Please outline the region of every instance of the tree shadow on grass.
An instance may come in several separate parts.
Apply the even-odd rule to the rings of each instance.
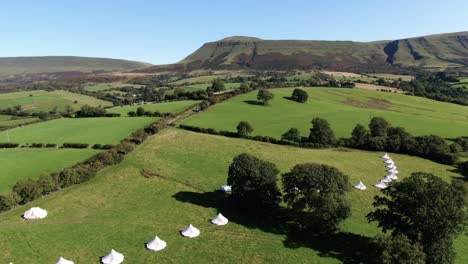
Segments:
[[[289,100],[294,102],[296,101],[291,98],[293,97],[287,96],[282,97],[287,100]]]
[[[203,193],[189,192],[184,192],[179,192],[173,196],[176,200],[189,203],[208,208],[214,208],[227,217],[230,222],[236,223],[252,229],[259,229],[265,232],[282,235],[286,237],[283,243],[285,247],[294,249],[304,247],[310,248],[319,252],[319,256],[324,257],[336,258],[344,263],[370,263],[374,250],[371,238],[352,233],[344,232],[328,235],[319,235],[299,230],[292,220],[289,210],[282,208],[263,216],[246,213],[239,210],[235,203],[227,195],[220,191]]]
[[[264,106],[263,105],[261,102],[253,100],[246,100],[242,102],[252,105]]]
[[[468,173],[464,172],[460,169],[458,168],[454,168],[456,169],[452,169],[448,171],[455,173],[460,175],[453,178],[456,178],[454,179],[462,180],[466,182],[468,182]]]

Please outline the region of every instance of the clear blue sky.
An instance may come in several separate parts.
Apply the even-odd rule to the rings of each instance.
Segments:
[[[177,0],[158,1],[126,0],[0,0],[0,57],[14,56],[68,55],[119,58],[143,61],[155,64],[161,64],[177,62],[192,52],[204,43],[235,35],[255,36],[266,39],[302,39],[366,41],[401,38],[438,33],[468,30],[468,0],[447,0],[443,1],[429,0],[329,0],[325,1],[303,0],[256,0],[236,0],[232,1],[214,0],[185,1]]]

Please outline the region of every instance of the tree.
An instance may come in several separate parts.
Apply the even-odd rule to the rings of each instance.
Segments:
[[[357,124],[354,129],[353,129],[351,138],[352,140],[352,144],[357,147],[363,146],[365,143],[366,139],[369,135],[369,131],[362,125],[361,124]]]
[[[335,141],[335,137],[334,132],[331,128],[330,125],[327,120],[320,118],[314,118],[312,121],[312,127],[310,130],[309,141],[313,143],[316,143],[324,145],[330,145],[334,144]]]
[[[307,102],[308,98],[308,94],[304,90],[297,88],[293,91],[291,98],[293,100],[300,103],[304,103]]]
[[[376,137],[385,136],[387,135],[387,129],[390,125],[384,118],[380,117],[373,117],[370,122],[369,127],[371,134],[372,137]]]
[[[133,117],[137,116],[136,112],[135,111],[131,111],[127,113],[129,115],[127,116]]]
[[[4,193],[0,194],[0,212],[8,210],[18,205],[21,200],[21,197],[15,192],[7,192],[9,193]]]
[[[449,146],[451,154],[452,153],[458,153],[463,151],[463,147],[459,144],[455,142],[456,143],[453,143]]]
[[[245,121],[241,121],[237,126],[237,133],[242,137],[247,137],[252,131],[253,133],[253,128],[249,123]]]
[[[292,128],[287,131],[287,132],[282,135],[281,139],[283,140],[295,142],[299,142],[301,141],[301,137],[300,132],[297,128]]]
[[[464,161],[466,162],[461,162],[458,166],[459,171],[465,176],[465,179],[468,179],[468,161]]]
[[[261,91],[260,89],[257,95],[257,100],[261,102],[261,104],[266,105],[268,105],[268,102],[274,98],[274,95],[269,91],[265,89],[262,89]]]
[[[94,107],[87,105],[83,105],[80,110],[76,112],[76,117],[100,117],[105,116],[106,112],[106,110],[102,108],[98,107]]]
[[[393,236],[403,234],[413,242],[420,243],[426,255],[427,263],[453,263],[454,255],[452,245],[453,238],[462,231],[466,224],[467,213],[464,209],[466,205],[465,196],[467,192],[462,182],[456,180],[451,183],[447,183],[440,178],[431,174],[418,172],[399,182],[395,182],[382,191],[384,196],[376,196],[373,203],[375,210],[367,215],[368,221],[377,221],[384,232],[391,231]]]
[[[35,181],[30,179],[26,180],[21,180],[16,183],[13,187],[13,191],[17,193],[21,198],[21,202],[23,203],[27,203],[38,198],[42,195],[42,189],[40,185]]]
[[[375,239],[378,249],[379,256],[376,258],[378,259],[377,263],[386,264],[425,264],[426,257],[419,243],[415,243],[409,240],[406,236],[402,235],[398,235],[394,237],[380,235]]]
[[[214,79],[211,86],[207,88],[207,92],[209,93],[213,93],[220,92],[225,90],[225,86],[224,82],[220,79]]]
[[[280,201],[281,194],[277,186],[277,179],[276,177],[279,171],[274,163],[261,160],[249,154],[244,153],[235,157],[232,163],[229,167],[227,184],[232,185],[232,197],[242,206],[247,209],[259,210],[264,212],[270,209],[277,207]]]
[[[250,91],[251,90],[250,86],[246,83],[242,83],[239,87],[239,91],[242,93],[246,93]]]
[[[300,220],[306,227],[317,227],[319,232],[331,232],[337,230],[339,223],[349,217],[351,212],[350,204],[346,198],[346,192],[349,191],[349,183],[348,176],[344,174],[336,168],[327,165],[310,163],[296,165],[290,172],[283,174],[282,178],[285,202],[296,212],[306,212],[304,219]]]
[[[144,116],[145,112],[144,108],[142,107],[138,107],[136,111],[136,115],[139,116]]]

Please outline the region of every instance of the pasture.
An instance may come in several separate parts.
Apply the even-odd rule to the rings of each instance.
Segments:
[[[128,112],[137,110],[137,108],[141,107],[148,111],[158,111],[162,113],[172,113],[176,114],[181,112],[200,103],[200,101],[190,100],[184,101],[178,101],[161,103],[147,104],[127,106],[117,107],[106,109],[107,112],[112,113],[117,113],[122,115],[120,116],[128,116]]]
[[[11,129],[8,133],[11,142],[20,143],[54,143],[58,144],[67,143],[111,144],[116,144],[136,130],[158,120],[158,118],[138,117],[114,117],[112,118],[64,118],[35,124],[28,126]],[[0,132],[0,142],[7,142],[7,132]]]
[[[112,106],[112,103],[88,96],[70,92],[57,90],[58,91],[50,91],[38,90],[36,91],[31,91],[19,92],[0,94],[0,108],[5,109],[3,108],[13,107],[20,105],[22,109],[28,112],[50,111],[57,107],[57,111],[63,111],[68,104],[74,109],[77,110],[83,105],[98,106]]]
[[[0,149],[0,166],[1,170],[0,175],[0,192],[4,192],[11,191],[11,188],[18,180],[31,178],[32,179],[36,179],[40,176],[54,172],[58,172],[67,167],[71,166],[88,158],[97,153],[97,151],[90,149],[77,150],[73,149],[49,149],[43,148],[39,149],[25,148],[18,148],[14,149]]]
[[[3,127],[10,127],[20,125],[25,123],[32,122],[38,120],[38,118],[34,117],[19,118],[10,116],[11,115],[0,115],[0,128]]]
[[[384,165],[378,153],[355,150],[327,149],[303,149],[195,133],[174,129],[168,129],[151,138],[129,155],[123,163],[105,169],[89,182],[64,189],[26,205],[0,214],[0,243],[2,250],[0,263],[53,263],[60,255],[79,263],[97,263],[100,257],[114,249],[124,254],[126,263],[319,263],[323,264],[365,262],[367,253],[361,247],[380,231],[374,223],[368,224],[365,216],[372,208],[372,199],[380,190],[370,186],[385,174]],[[283,174],[297,163],[316,162],[335,166],[349,175],[351,184],[362,180],[368,187],[367,191],[351,190],[348,196],[352,204],[352,216],[343,223],[344,237],[324,241],[311,237],[307,244],[293,241],[289,236],[266,221],[234,212],[223,201],[223,195],[213,191],[226,182],[228,167],[234,156],[246,152],[275,163]],[[452,168],[415,157],[392,154],[393,158],[399,167],[401,178],[407,177],[410,173],[421,170],[439,175],[447,180],[456,175],[451,172]],[[32,221],[21,220],[20,215],[32,206],[40,206],[49,212],[47,219]],[[456,240],[456,263],[468,263],[468,254],[463,247],[468,241],[466,234]],[[146,250],[143,245],[156,235],[168,243],[167,248],[157,253]],[[201,235],[193,239],[182,238],[178,232],[191,223],[201,230]],[[212,226],[208,220],[216,215],[220,211],[231,221],[228,225],[220,227]],[[140,173],[142,169],[149,170],[160,176],[144,177]]]
[[[433,134],[448,138],[452,138],[467,135],[468,127],[468,107],[423,98],[391,93],[370,91],[358,89],[332,88],[303,88],[309,93],[309,99],[307,103],[299,103],[286,99],[292,94],[293,88],[271,90],[275,96],[268,106],[258,105],[256,99],[257,91],[237,96],[226,101],[215,105],[204,112],[184,120],[179,123],[190,125],[221,130],[235,131],[237,124],[241,121],[248,121],[254,128],[252,135],[270,136],[278,138],[291,127],[297,127],[304,136],[308,136],[311,125],[311,121],[315,116],[327,119],[338,137],[349,137],[352,130],[358,122],[366,126],[372,117],[379,116],[385,118],[395,126],[400,126],[405,128],[414,135],[422,135]]]

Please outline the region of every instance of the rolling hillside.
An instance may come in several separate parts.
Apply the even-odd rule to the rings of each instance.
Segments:
[[[0,58],[0,76],[4,76],[22,74],[49,73],[68,72],[82,72],[86,73],[96,71],[122,71],[133,70],[148,67],[150,64],[139,62],[116,59],[82,57],[62,56],[47,56],[45,57],[6,57]]]
[[[274,70],[307,69],[315,68],[344,71],[392,71],[398,66],[407,67],[411,66],[427,68],[438,68],[459,67],[466,68],[468,64],[468,32],[459,32],[457,33],[439,34],[399,40],[366,42],[340,41],[288,40],[265,40],[249,37],[230,37],[217,41],[207,43],[177,64],[164,66],[165,69],[231,69],[248,68],[262,70]],[[161,71],[161,66],[151,68],[157,71]]]

